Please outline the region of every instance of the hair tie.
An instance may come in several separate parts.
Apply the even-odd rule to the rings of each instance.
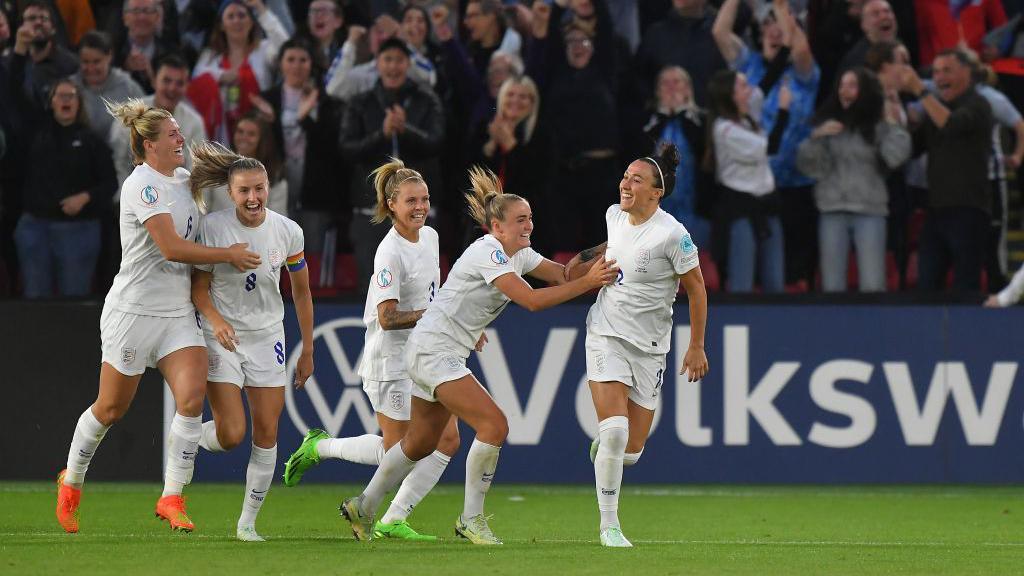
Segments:
[[[650,157],[645,157],[644,159],[654,164],[654,165],[658,171],[659,177],[662,184],[662,188],[664,191],[666,185],[663,173],[661,168],[656,160]]]

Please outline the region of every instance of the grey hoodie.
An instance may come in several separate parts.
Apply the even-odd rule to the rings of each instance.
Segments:
[[[104,98],[112,102],[117,102],[132,98],[142,98],[145,94],[141,87],[134,81],[128,73],[118,68],[111,66],[107,79],[102,85],[93,88],[85,86],[80,72],[75,74],[74,80],[82,91],[83,98],[90,128],[96,134],[105,141],[107,141],[114,118],[107,113],[103,100]]]
[[[875,143],[868,143],[860,132],[845,130],[838,135],[806,139],[799,147],[797,157],[797,168],[808,176],[817,180],[815,187],[815,197],[818,209],[822,212],[846,211],[855,213],[886,216],[888,212],[888,194],[885,181],[887,169],[895,169],[910,157],[912,145],[910,134],[903,127],[882,121],[875,127]]]

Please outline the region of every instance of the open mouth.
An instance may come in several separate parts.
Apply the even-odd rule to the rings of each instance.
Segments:
[[[179,147],[174,150],[174,152],[175,156],[182,157],[183,157],[183,147]]]
[[[258,202],[247,202],[244,207],[247,214],[251,216],[257,216],[261,213],[263,209],[263,205]]]
[[[623,201],[632,200],[634,199],[634,195],[632,193],[624,191],[620,191],[620,200]]]
[[[425,213],[414,213],[410,218],[412,222],[417,224],[421,224],[425,221],[426,215]]]

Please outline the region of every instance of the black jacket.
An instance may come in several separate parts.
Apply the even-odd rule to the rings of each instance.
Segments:
[[[299,200],[295,205],[300,209],[312,210],[335,211],[348,202],[347,186],[341,164],[338,160],[338,130],[342,115],[342,103],[321,91],[314,120],[312,113],[300,122],[306,137],[305,162],[303,171],[302,190],[290,190],[288,195]],[[272,106],[276,113],[273,128],[276,146],[282,157],[286,158],[281,114],[283,89],[280,84],[263,93],[262,97]]]
[[[516,128],[515,135],[518,142],[516,147],[506,153],[497,148],[492,156],[488,157],[482,152],[483,145],[489,140],[488,125],[481,125],[472,141],[473,153],[468,156],[470,162],[485,165],[501,178],[504,192],[516,194],[528,199],[543,198],[547,193],[553,170],[551,141],[547,132],[542,123],[538,122],[529,141],[525,141],[525,123],[521,122]]]
[[[117,188],[117,181],[110,148],[86,126],[81,124],[61,126],[51,117],[39,123],[33,133],[26,168],[27,172],[22,195],[24,211],[40,218],[63,221],[98,219],[105,213]],[[67,216],[61,209],[60,200],[83,191],[90,192],[91,199],[76,217]]]
[[[388,161],[389,156],[396,155],[409,167],[419,171],[435,194],[440,191],[440,166],[438,161],[444,137],[444,117],[439,99],[430,89],[408,79],[397,91],[386,91],[379,80],[373,89],[353,97],[344,113],[340,141],[342,153],[353,170],[350,189],[351,206],[360,208],[372,206],[375,202],[372,186],[365,178],[372,170]],[[400,105],[406,113],[406,129],[392,138],[386,137],[383,132],[386,109],[396,104]]]
[[[990,187],[988,177],[988,168],[993,120],[992,111],[986,99],[972,86],[955,101],[942,103],[949,108],[950,114],[943,128],[937,127],[926,114],[925,120],[913,134],[916,153],[928,152],[927,180],[929,189],[928,202],[930,208],[973,207],[990,214],[991,208]]]

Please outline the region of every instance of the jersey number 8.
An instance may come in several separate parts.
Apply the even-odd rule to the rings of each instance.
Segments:
[[[255,273],[250,273],[246,278],[245,283],[245,287],[246,291],[250,291],[250,292],[256,288],[256,282],[257,278]]]

